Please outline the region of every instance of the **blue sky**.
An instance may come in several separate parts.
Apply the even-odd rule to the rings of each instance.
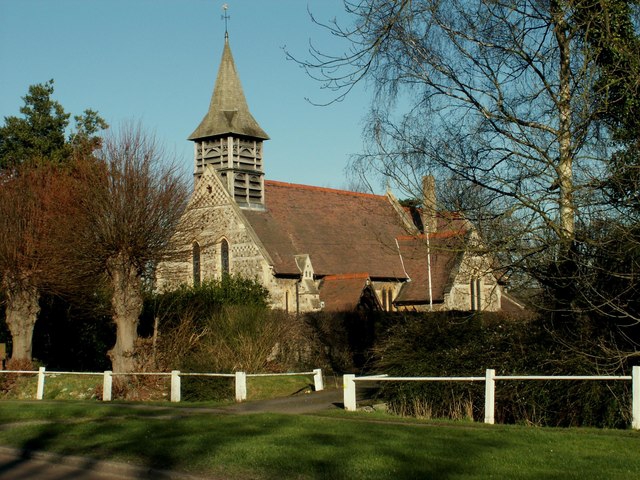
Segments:
[[[265,145],[265,172],[268,179],[343,189],[347,184],[344,170],[350,155],[362,151],[361,129],[368,104],[367,93],[360,87],[343,102],[324,107],[311,106],[306,97],[321,103],[331,97],[295,63],[286,59],[283,47],[297,56],[306,57],[309,42],[333,52],[346,47],[310,21],[308,7],[319,20],[346,19],[340,0],[0,0],[0,118],[18,114],[29,85],[55,79],[55,97],[69,113],[78,114],[88,107],[97,110],[112,126],[129,120],[139,121],[173,152],[189,173],[192,169],[193,145],[186,139],[200,122],[208,107],[224,42],[224,23],[221,18],[223,4],[228,3],[230,44],[252,114],[271,138]]]

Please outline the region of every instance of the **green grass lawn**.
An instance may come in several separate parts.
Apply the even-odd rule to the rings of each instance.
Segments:
[[[277,479],[284,478],[317,479],[389,479],[413,478],[454,480],[459,479],[628,479],[640,477],[640,436],[639,432],[587,429],[557,429],[444,422],[394,421],[394,417],[375,414],[336,412],[329,415],[300,416],[267,414],[245,415],[218,414],[169,408],[158,409],[76,402],[31,402],[1,401],[0,406],[0,444],[14,447],[132,462],[148,467],[176,470],[233,479]]]

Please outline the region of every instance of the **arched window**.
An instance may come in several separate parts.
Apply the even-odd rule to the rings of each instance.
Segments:
[[[222,239],[221,244],[220,253],[221,267],[221,271],[223,275],[228,275],[230,272],[229,242],[225,239]]]
[[[383,288],[381,292],[382,302],[382,307],[384,311],[392,311],[393,309],[393,289],[390,287],[386,288]]]
[[[192,251],[193,273],[193,286],[199,286],[201,282],[201,270],[200,247],[198,242],[194,242],[192,247],[193,247]]]

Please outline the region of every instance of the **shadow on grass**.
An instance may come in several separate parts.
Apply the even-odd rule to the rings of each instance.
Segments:
[[[175,470],[204,475],[211,474],[231,478],[255,478],[274,479],[295,477],[312,479],[391,478],[430,478],[447,479],[474,472],[468,461],[489,448],[500,448],[499,442],[486,443],[465,438],[433,437],[433,431],[415,426],[389,426],[380,424],[338,421],[326,418],[268,414],[231,415],[191,414],[173,410],[171,416],[164,414],[142,417],[132,416],[129,410],[126,417],[114,417],[110,408],[102,415],[83,421],[37,424],[21,427],[15,431],[18,442],[11,442],[24,452],[21,459],[0,466],[0,472],[6,475],[21,462],[28,461],[33,451],[50,451],[62,456],[88,456],[84,468],[93,468],[96,459],[132,462],[148,469]],[[464,452],[465,462],[460,461],[455,452]],[[427,443],[419,441],[425,434],[431,437]]]
[[[530,479],[541,478],[575,479],[596,478],[598,470],[592,470],[592,458],[606,467],[607,478],[626,478],[623,472],[640,466],[640,461],[629,459],[629,451],[640,447],[640,436],[625,433],[607,434],[580,433],[567,436],[565,432],[544,431],[537,429],[437,426],[414,424],[390,424],[377,421],[297,415],[263,414],[236,415],[178,409],[141,410],[114,406],[98,411],[87,407],[84,420],[75,408],[69,410],[76,418],[66,418],[58,411],[57,421],[16,426],[0,432],[0,440],[22,449],[27,460],[30,451],[49,451],[62,456],[87,456],[86,467],[90,468],[96,463],[91,458],[134,463],[146,469],[174,470],[209,477],[271,479],[289,478],[310,479],[387,479],[410,478],[453,480],[457,479],[506,478]],[[17,461],[0,465],[0,477],[8,479]]]
[[[0,479],[15,479],[26,478],[33,479],[78,480],[96,478],[95,472],[99,471],[100,460],[89,457],[85,457],[71,465],[59,466],[65,455],[43,453],[51,443],[55,443],[59,433],[58,429],[48,425],[41,428],[39,434],[24,441],[21,449],[13,452],[8,449],[0,451]]]

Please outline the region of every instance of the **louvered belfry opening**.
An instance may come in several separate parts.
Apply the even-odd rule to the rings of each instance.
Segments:
[[[229,136],[205,139],[196,141],[195,162],[195,172],[196,180],[202,176],[205,166],[210,165],[217,171],[229,191],[238,205],[242,207],[250,207],[264,204],[264,176],[262,154],[262,140],[246,137]]]

